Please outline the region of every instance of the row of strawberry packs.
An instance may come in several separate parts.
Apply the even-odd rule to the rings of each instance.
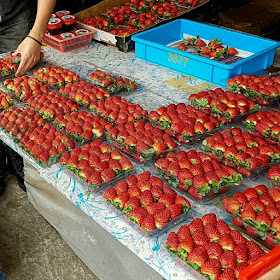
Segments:
[[[108,144],[103,142],[99,139],[90,142],[92,143],[87,143],[81,147],[77,147],[70,152],[65,153],[60,159],[60,163],[73,173],[72,174],[86,183],[86,186],[90,192],[100,187],[105,183],[108,183],[114,179],[129,173],[133,168],[133,166],[129,159],[121,154],[118,150],[114,149]]]
[[[213,112],[212,114],[209,109],[198,109],[190,105],[187,105],[183,103],[179,103],[177,104],[171,104],[166,107],[159,108],[155,111],[151,111],[148,117],[152,124],[162,129],[166,133],[175,137],[179,141],[183,143],[187,143],[193,141],[197,139],[204,134],[208,133],[218,128],[224,124],[230,122],[222,116],[218,117],[215,117]]]
[[[97,69],[92,73],[90,73],[88,78],[93,82],[104,87],[105,87],[105,89],[111,93],[116,93],[122,91],[122,90],[127,91],[134,91],[137,87],[137,83],[134,81],[128,79],[121,76],[116,76],[101,70]]]
[[[240,93],[247,97],[253,98],[261,105],[269,105],[274,101],[279,99],[280,89],[280,77],[260,77],[253,75],[245,75],[238,75],[231,79],[227,80],[227,86],[231,91]]]
[[[109,123],[106,127],[106,138],[116,147],[120,149],[127,154],[132,155],[134,159],[141,162],[148,161],[155,159],[155,157],[162,155],[167,151],[171,151],[177,148],[177,143],[168,135],[162,132],[162,130],[153,127],[150,123],[149,123],[142,120],[134,122],[129,122],[125,124],[121,124],[116,127]]]
[[[79,112],[75,111],[69,114],[61,115],[57,115],[53,122],[57,127],[61,129],[65,132],[74,140],[82,144],[87,142],[101,137],[104,135],[105,127],[107,124],[106,120],[102,119],[98,116],[95,116],[91,113],[87,112],[83,110]]]
[[[217,220],[216,214],[210,213],[200,218],[195,218],[191,223],[181,225],[177,232],[170,232],[164,245],[173,257],[179,258],[181,266],[190,271],[189,267],[193,268],[205,277],[204,279],[229,280],[241,279],[241,271],[250,265],[261,259],[265,254],[264,250],[256,243],[246,238],[237,230],[231,229],[227,223],[222,220]]]
[[[121,216],[142,234],[146,236],[150,236],[170,227],[186,216],[191,206],[187,199],[179,195],[167,185],[159,178],[150,174],[149,170],[137,175],[131,175],[125,180],[120,181],[113,187],[108,188],[104,193],[103,198],[112,205],[113,205],[118,215]]]
[[[89,106],[91,102],[95,101],[96,102],[100,100],[106,100],[110,95],[110,93],[103,88],[95,85],[93,85],[82,80],[79,81],[74,83],[69,83],[59,89],[59,93],[63,95],[69,99],[85,107]]]
[[[278,124],[280,117],[280,112],[275,110],[272,110],[268,111],[261,111],[251,115],[247,117],[243,123],[244,127],[250,132],[258,136],[264,137],[268,140],[273,140],[272,143],[274,142],[279,143],[280,141],[280,125]]]
[[[17,65],[10,62],[4,59],[0,59],[0,76],[3,77],[9,76],[15,74],[17,70],[18,66]]]
[[[236,117],[259,109],[261,107],[254,100],[250,98],[240,94],[229,91],[224,91],[220,88],[217,88],[214,90],[203,91],[196,94],[189,95],[189,100],[192,105],[198,108],[205,109],[210,109],[217,117],[222,116],[228,120],[232,120]]]
[[[78,105],[76,104],[72,101],[67,99],[66,97],[51,91],[51,92],[40,95],[32,96],[27,100],[26,99],[25,103],[37,112],[45,119],[51,120],[55,117],[59,115],[70,114],[71,112],[78,111]]]
[[[108,122],[119,125],[120,124],[124,124],[128,122],[134,122],[138,120],[144,119],[148,115],[147,111],[142,108],[139,104],[135,104],[126,100],[126,99],[116,95],[108,97],[105,101],[100,99],[98,102],[92,102],[89,107],[89,109],[108,121]]]
[[[79,81],[80,77],[74,72],[64,68],[55,66],[54,67],[48,66],[46,67],[41,67],[36,71],[33,72],[33,75],[39,80],[45,84],[52,88],[59,88],[69,83],[74,83],[78,81]]]
[[[247,131],[242,132],[241,128],[234,127],[236,128],[227,129],[217,133],[210,137],[205,138],[202,143],[203,148],[206,152],[210,152],[214,154],[218,159],[222,160],[222,163],[235,169],[240,173],[246,176],[250,176],[252,173],[252,171],[257,171],[259,167],[263,167],[276,160],[280,160],[280,148],[269,143],[263,138],[254,136]]]
[[[208,155],[204,153],[193,150],[189,151],[180,151],[176,153],[171,152],[166,155],[166,157],[158,159],[155,164],[156,172],[159,176],[165,179],[171,186],[189,194],[192,197],[198,199],[202,199],[215,197],[216,195],[226,191],[227,187],[238,184],[242,179],[243,176],[230,167],[222,166],[218,160],[212,155]]]
[[[264,241],[268,245],[273,248],[280,244],[280,192],[275,188],[268,190],[267,185],[259,185],[252,188],[247,188],[246,190],[238,192],[231,198],[223,198],[223,205],[227,213],[229,213],[234,224],[245,229],[247,233]]]
[[[13,96],[11,96],[5,92],[1,90],[0,91],[0,110],[3,110],[8,108],[9,107],[13,105],[14,101],[12,97]]]
[[[4,88],[12,95],[16,98],[22,101],[26,101],[29,97],[38,95],[49,92],[48,91],[48,86],[44,84],[37,79],[26,76],[23,76],[12,79],[6,79],[3,83]]]
[[[0,127],[6,132],[11,135],[14,141],[18,142],[25,133],[29,130],[33,130],[38,126],[44,126],[45,124],[45,120],[41,118],[39,114],[38,114],[33,110],[29,108],[17,107],[19,108],[11,107],[5,110],[3,110],[0,114]]]

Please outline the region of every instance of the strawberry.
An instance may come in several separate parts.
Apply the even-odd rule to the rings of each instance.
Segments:
[[[222,220],[218,220],[216,226],[217,229],[220,234],[224,234],[226,233],[230,234],[231,233],[231,229],[230,228],[226,222]]]
[[[166,207],[171,207],[174,203],[175,199],[174,195],[166,193],[162,195],[158,201],[159,202],[164,203]]]
[[[201,266],[201,273],[206,275],[211,279],[218,279],[218,278],[221,273],[221,264],[219,260],[215,259],[211,259],[206,262],[206,263]]]
[[[243,262],[239,264],[238,265],[235,269],[234,272],[236,279],[239,279],[239,275],[240,271],[241,271],[247,267],[248,266],[247,263]]]
[[[232,238],[230,234],[226,233],[220,236],[219,241],[218,243],[220,244],[224,251],[229,250],[233,250],[235,246],[235,243]]]
[[[280,191],[278,191],[275,189],[271,189],[270,191],[269,189],[269,194],[274,201],[274,202],[278,203],[276,202],[280,201]]]
[[[247,198],[246,197],[243,193],[239,192],[237,192],[234,196],[233,198],[239,202],[241,206],[243,206],[247,204],[248,202]]]
[[[137,208],[132,210],[129,214],[129,219],[133,221],[135,223],[139,225],[141,225],[141,224],[148,214],[147,210],[145,208],[139,207]]]
[[[280,230],[280,217],[278,217],[280,216],[276,217],[272,223],[272,228],[274,228],[278,233]]]
[[[178,48],[179,50],[186,51],[186,45],[183,43],[181,43]]]
[[[105,170],[101,171],[101,175],[102,181],[106,183],[111,181],[111,180],[115,178],[115,173],[113,169],[109,168],[108,168]]]
[[[218,279],[221,280],[234,280],[236,279],[234,269],[228,268],[226,268],[221,274]]]
[[[157,186],[153,186],[151,189],[151,192],[154,200],[157,201],[158,201],[158,200],[164,193],[162,187]]]
[[[168,208],[170,210],[171,214],[171,220],[175,220],[177,218],[183,213],[183,206],[180,204],[174,204]]]
[[[211,190],[208,182],[205,177],[196,175],[193,180],[193,186],[197,191],[200,195],[205,196],[206,193],[210,192],[210,190]],[[193,166],[195,166],[194,164]]]
[[[253,210],[257,213],[261,211],[265,210],[266,207],[265,206],[259,199],[253,198],[249,200],[249,204],[252,206]]]
[[[148,212],[149,215],[153,215],[157,213],[166,209],[165,205],[163,203],[159,202],[156,202],[152,203],[146,206],[145,208]]]
[[[178,247],[178,255],[182,260],[186,261],[187,259],[188,254],[192,251],[194,247],[194,243],[191,236],[189,236],[181,242],[180,243]]]
[[[185,225],[182,225],[179,229],[177,233],[178,237],[180,241],[181,242],[187,238],[192,236],[191,235],[189,227]]]
[[[195,232],[204,232],[204,228],[202,220],[198,218],[197,218],[193,220],[188,226],[190,230],[192,236]]]
[[[140,198],[141,206],[145,207],[146,206],[154,202],[153,197],[150,191],[151,190],[144,190],[141,195]]]
[[[256,189],[252,188],[247,188],[249,189],[246,189],[243,193],[246,197],[248,201],[252,198],[256,198],[257,200],[258,196],[258,193]]]
[[[194,242],[196,246],[204,246],[209,240],[205,234],[203,233],[205,232],[196,231],[192,236]]]
[[[237,245],[240,244],[246,244],[246,239],[242,236],[240,232],[236,230],[232,230],[231,233],[231,235],[234,241]]]
[[[278,208],[274,206],[267,206],[266,211],[269,216],[271,221],[274,221],[274,219],[280,216],[280,212]]]
[[[187,259],[187,263],[192,267],[197,270],[203,266],[207,261],[208,255],[207,256],[207,252],[204,248],[200,247],[196,247],[189,253]]]
[[[132,163],[130,161],[127,157],[122,157],[119,162],[120,162],[122,169],[123,172],[128,171],[133,169]]]
[[[128,190],[128,185],[126,181],[120,181],[114,186],[116,187],[114,187],[117,193],[119,194],[123,192],[127,192]]]
[[[185,169],[181,169],[178,174],[178,178],[180,183],[185,184],[183,185],[188,186],[192,185],[192,180],[194,176],[193,175],[188,169],[184,168]]]
[[[248,249],[249,253],[249,259],[257,257],[258,258],[262,257],[264,254],[264,252],[259,245],[258,245],[253,241],[247,241],[246,245]]]
[[[254,188],[258,193],[259,197],[260,195],[266,193],[264,194],[268,194],[268,190],[266,186],[264,185],[257,185],[259,186],[255,186]]]
[[[171,252],[177,252],[179,244],[179,240],[177,234],[174,232],[170,232],[167,238],[165,245]]]
[[[274,166],[270,168],[268,172],[268,176],[269,180],[271,180],[277,183],[280,182],[280,165],[276,165],[278,166]]]
[[[177,204],[179,204],[183,206],[183,212],[187,212],[191,207],[191,205],[189,201],[185,198],[181,196],[176,196],[174,203]]]
[[[243,227],[244,223],[243,225],[243,220],[239,217],[235,217],[231,219],[233,224],[234,224],[240,227]]]
[[[147,215],[140,225],[141,227],[142,228],[147,231],[154,231],[156,229],[154,216],[150,215]]]
[[[221,257],[219,258],[221,263],[222,268],[224,269],[228,268],[235,269],[237,265],[236,260],[237,262],[236,257],[233,251],[225,251]]]
[[[252,223],[254,224],[256,219],[256,215],[253,209],[252,208],[250,209],[246,209],[241,212],[241,218],[242,218],[244,222],[252,224]]]
[[[219,232],[216,228],[216,227],[209,223],[208,223],[204,226],[204,230],[205,234],[210,241],[211,242],[218,242],[220,237],[220,233]]]
[[[159,178],[155,176],[151,176],[149,179],[149,180],[152,185],[153,186],[157,186],[162,187],[163,185],[163,181]]]
[[[117,194],[116,190],[112,187],[108,188],[105,192],[103,196],[104,199],[108,200],[113,201],[114,199],[117,195]]]
[[[168,223],[171,217],[171,213],[169,209],[165,209],[165,210],[158,212],[154,215],[156,227],[159,228],[161,228]]]
[[[247,262],[249,258],[249,251],[247,247],[243,244],[239,244],[238,246],[237,244],[233,250],[234,253],[236,257],[237,263],[238,264],[242,263],[243,262],[247,263]]]
[[[223,253],[223,250],[221,246],[220,245],[220,244],[213,242],[209,242],[207,243],[206,243],[204,247],[206,250],[209,258],[212,259],[220,259]]]
[[[113,200],[113,202],[112,202],[117,209],[122,210],[125,206],[125,204],[129,199],[130,198],[128,192],[124,192],[116,196]]]
[[[230,198],[224,198],[222,204],[223,202],[223,205],[226,211],[230,213],[235,214],[239,213],[241,209],[241,205],[240,204],[237,200]]]

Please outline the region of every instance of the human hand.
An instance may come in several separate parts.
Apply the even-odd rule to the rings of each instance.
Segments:
[[[15,74],[16,77],[24,75],[28,70],[32,69],[35,65],[40,59],[40,52],[41,48],[40,44],[31,38],[27,37],[21,42],[21,43],[16,50],[13,55],[15,56],[20,53],[21,55],[21,61],[18,68],[17,72]]]

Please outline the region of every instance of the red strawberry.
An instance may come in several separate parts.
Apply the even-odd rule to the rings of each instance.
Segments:
[[[174,252],[177,252],[179,244],[179,240],[177,234],[174,232],[170,232],[167,238],[165,245],[168,249]]]
[[[235,217],[233,218],[232,219],[232,223],[240,227],[243,227],[244,223],[243,225],[243,220],[239,217]]]
[[[180,243],[178,247],[178,255],[182,260],[186,261],[187,259],[188,254],[192,251],[194,247],[194,243],[192,238],[193,237],[189,236],[181,242]]]
[[[147,231],[154,231],[156,229],[154,216],[150,215],[146,216],[146,217],[141,224],[141,228],[142,228]]]
[[[151,189],[151,192],[153,197],[155,201],[159,201],[158,200],[164,193],[162,187],[157,186],[153,186]]]
[[[223,250],[219,243],[213,242],[208,242],[208,244],[207,242],[203,248],[205,248],[207,252],[209,258],[212,259],[220,259],[223,253]]]
[[[272,226],[275,230],[279,232],[280,230],[280,217],[276,217],[272,224]]]
[[[209,223],[205,225],[204,230],[205,234],[208,238],[210,241],[211,242],[218,242],[220,237],[220,233],[219,232],[216,228],[216,227]]]
[[[247,262],[249,258],[249,252],[247,247],[242,244],[240,244],[236,246],[233,250],[233,251],[235,255],[237,260],[237,264],[241,263],[242,262],[248,263]]]
[[[235,243],[232,238],[230,234],[226,233],[220,236],[219,243],[223,249],[223,250],[227,251],[225,250],[233,250],[235,246]]]
[[[203,222],[204,226],[205,226],[209,223],[215,227],[217,223],[217,218],[215,214],[211,213],[204,215],[201,219]]]
[[[223,201],[223,205],[226,211],[230,213],[235,214],[240,212],[241,206],[239,202],[237,200],[229,198],[224,198]]]
[[[177,218],[183,213],[183,206],[180,204],[174,204],[168,208],[170,210],[171,214],[171,220],[175,220]]]
[[[271,189],[269,192],[269,194],[272,198],[274,201],[274,202],[278,203],[276,202],[280,201],[280,191],[278,191],[275,189]]]
[[[209,240],[206,235],[202,232],[198,231],[196,231],[193,235],[192,237],[194,242],[196,246],[204,246]]]
[[[115,171],[114,173],[113,169],[109,168],[105,169],[107,170],[101,171],[101,175],[102,181],[106,183],[110,181],[114,178],[115,178]]]
[[[243,262],[241,263],[236,267],[234,271],[235,275],[236,278],[239,279],[239,275],[240,271],[241,271],[247,267],[248,266],[247,263]]]
[[[201,266],[201,273],[206,275],[211,279],[218,279],[221,273],[221,264],[219,260],[215,259],[211,259],[206,262],[206,263]]]
[[[187,260],[188,264],[192,266],[193,268],[197,270],[201,267],[207,262],[207,258],[208,258],[207,252],[204,248],[200,247],[195,247],[188,255]]]
[[[107,200],[112,200],[110,201],[114,200],[114,199],[117,195],[117,194],[116,190],[112,187],[111,187],[107,189],[103,196],[103,198]]]
[[[136,223],[137,224],[141,225],[141,224],[148,214],[146,209],[142,208],[143,207],[139,207],[137,208],[132,210],[129,215],[129,219]]]
[[[141,194],[141,190],[137,187],[135,186],[130,187],[128,190],[128,194],[129,192],[130,197],[137,197],[139,198]]]
[[[265,206],[259,199],[253,198],[249,200],[249,204],[252,206],[253,210],[257,213],[261,211],[265,210]]]
[[[204,228],[202,220],[198,218],[194,219],[189,225],[190,226],[188,226],[192,235],[196,232],[204,232]]]
[[[280,165],[276,165],[278,166],[274,166],[270,168],[268,172],[268,176],[269,180],[272,180],[276,182],[280,182]]]
[[[140,198],[141,205],[144,207],[154,202],[153,197],[150,191],[151,190],[144,190],[141,195]]]
[[[241,204],[239,205],[245,206],[243,205],[248,204],[248,201],[246,197],[243,193],[239,192],[237,192],[234,196],[233,198],[239,202]]]
[[[242,218],[244,222],[248,223],[252,223],[252,222],[254,223],[256,219],[256,215],[253,209],[251,208],[250,208],[243,210],[241,213],[241,218]]]
[[[266,209],[266,211],[269,216],[272,222],[273,220],[274,222],[274,219],[280,216],[280,212],[278,208],[274,206],[268,206]]]
[[[246,244],[246,240],[241,234],[238,230],[232,230],[231,233],[231,235],[234,241],[237,245],[240,244]]]
[[[177,204],[181,204],[183,207],[183,212],[184,212],[188,211],[191,207],[191,205],[189,201],[185,198],[181,196],[176,196],[174,203]]]
[[[155,223],[157,228],[161,228],[162,227],[168,223],[171,217],[171,213],[170,210],[166,209],[164,210],[159,212],[154,215],[155,219]]]
[[[226,222],[222,220],[218,220],[216,226],[216,227],[220,234],[224,234],[226,233],[230,234],[231,233],[231,229],[230,228]]]
[[[226,269],[225,269],[219,277],[219,280],[234,280],[236,279],[234,269],[228,268]]]
[[[127,192],[128,190],[128,185],[126,181],[120,181],[114,186],[116,187],[114,187],[116,191],[118,194],[122,192]]]
[[[256,217],[257,226],[259,230],[264,231],[268,231],[272,224],[269,216],[266,211],[262,211],[258,213]]]
[[[221,257],[220,260],[222,268],[224,269],[228,268],[235,269],[237,265],[236,262],[236,257],[234,253],[232,252],[234,251],[225,251]]]
[[[125,204],[129,199],[130,198],[128,192],[124,192],[118,195],[113,199],[113,203],[115,206],[117,208],[121,210],[125,207]]]
[[[246,189],[243,193],[246,197],[248,201],[252,198],[258,198],[258,193],[256,189],[252,188],[247,188],[249,189]]]
[[[177,233],[178,237],[180,241],[181,242],[187,238],[192,236],[191,235],[189,227],[185,225],[182,225],[179,229]]]
[[[153,203],[152,203],[148,205],[145,207],[148,212],[149,215],[153,215],[161,211],[165,210],[165,208],[166,208],[164,204],[160,202],[155,202]]]
[[[248,249],[249,253],[249,259],[257,257],[258,258],[262,257],[264,254],[264,252],[259,245],[258,245],[253,241],[248,241],[246,245]]]
[[[160,202],[164,203],[166,207],[169,207],[174,204],[175,199],[174,195],[166,193],[162,195],[158,201],[159,202]]]

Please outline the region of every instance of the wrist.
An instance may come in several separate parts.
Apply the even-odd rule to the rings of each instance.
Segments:
[[[43,33],[39,31],[35,30],[37,29],[33,27],[30,31],[28,35],[33,37],[42,43],[43,43],[44,38],[45,36],[45,32]]]

